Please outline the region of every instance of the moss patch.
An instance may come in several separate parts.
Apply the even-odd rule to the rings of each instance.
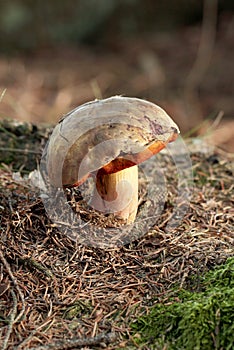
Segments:
[[[204,275],[199,281],[193,281],[193,286],[200,289],[196,291],[181,290],[168,299],[164,303],[160,302],[153,306],[148,315],[140,317],[137,322],[133,323],[132,328],[135,336],[135,340],[139,345],[147,344],[153,349],[165,349],[165,345],[167,350],[178,349],[191,350],[232,349],[234,341],[234,258],[229,258],[225,264],[220,266]]]

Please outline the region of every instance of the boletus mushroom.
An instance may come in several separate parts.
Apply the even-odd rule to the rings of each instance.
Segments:
[[[89,102],[75,109],[62,118],[53,131],[48,144],[46,162],[48,176],[51,184],[57,187],[69,187],[80,186],[90,176],[95,177],[96,188],[89,204],[97,210],[104,213],[111,213],[125,223],[131,224],[135,219],[138,207],[138,165],[162,150],[168,143],[174,141],[179,133],[178,127],[163,109],[153,103],[136,98],[116,96],[110,98]]]

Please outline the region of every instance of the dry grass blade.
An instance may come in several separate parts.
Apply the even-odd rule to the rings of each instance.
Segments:
[[[0,104],[1,102],[2,101],[7,90],[6,88],[4,89],[3,90],[0,95]]]

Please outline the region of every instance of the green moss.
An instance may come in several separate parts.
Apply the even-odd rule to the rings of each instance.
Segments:
[[[132,329],[135,336],[135,341],[141,345],[146,344],[152,349],[165,349],[165,344],[167,350],[181,349],[186,350],[204,350],[223,349],[228,350],[233,348],[234,338],[234,258],[229,258],[225,264],[218,267],[203,276],[199,282],[199,292],[194,292],[186,290],[181,290],[175,294],[171,299],[164,303],[159,303],[153,306],[148,315],[140,317],[136,322],[132,324]]]

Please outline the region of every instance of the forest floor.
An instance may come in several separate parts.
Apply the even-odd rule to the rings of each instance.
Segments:
[[[88,349],[104,348],[113,349],[153,349],[155,340],[150,337],[142,346],[138,344],[142,336],[139,330],[134,330],[134,326],[142,316],[149,314],[152,307],[159,304],[170,305],[172,294],[178,303],[180,290],[188,290],[194,293],[202,290],[201,280],[204,273],[212,270],[234,255],[234,189],[233,185],[234,165],[234,157],[224,151],[207,146],[202,139],[186,140],[190,156],[193,179],[189,184],[191,194],[186,209],[180,216],[175,226],[170,224],[175,208],[184,208],[184,199],[178,195],[178,185],[177,168],[167,152],[158,155],[157,160],[164,171],[167,193],[161,214],[145,234],[123,246],[115,247],[95,247],[90,244],[90,232],[86,242],[72,240],[59,230],[58,225],[49,218],[42,200],[40,190],[23,177],[37,167],[45,142],[48,137],[48,131],[28,124],[18,124],[7,121],[0,126],[1,141],[0,166],[0,257],[1,264],[0,277],[0,339],[1,349],[35,349],[39,350],[79,348]],[[227,304],[231,299],[225,304],[228,320],[224,319],[218,305],[214,304],[208,313],[211,317],[219,315],[219,325],[234,325],[232,309]],[[224,336],[221,328],[217,334],[209,319],[204,324],[205,334],[212,345],[206,349],[213,349],[215,344]],[[230,293],[234,280],[223,277],[222,281],[227,281]],[[232,342],[233,332],[227,341]],[[165,345],[154,349],[165,349]],[[21,178],[16,171],[21,171]],[[151,189],[146,186],[146,193]]]

